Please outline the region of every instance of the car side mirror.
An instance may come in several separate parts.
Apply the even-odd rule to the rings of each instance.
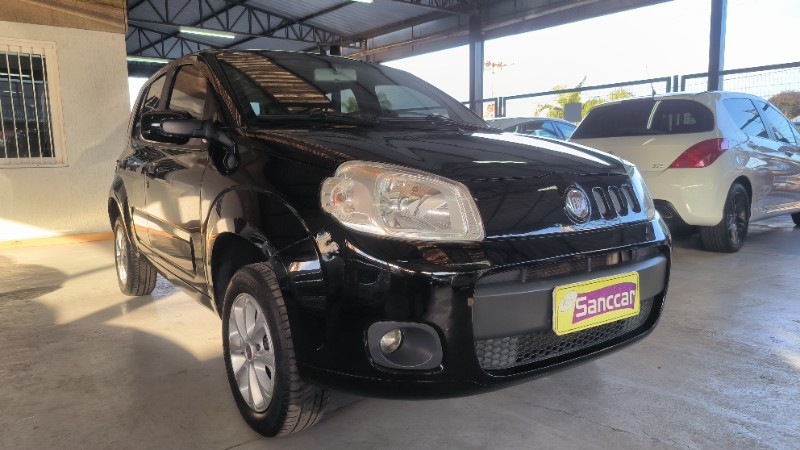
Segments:
[[[161,123],[161,129],[163,134],[170,137],[197,138],[201,138],[208,139],[212,138],[212,127],[210,122],[201,120],[180,118],[178,119],[164,119]]]
[[[235,144],[225,131],[221,129],[210,121],[193,119],[189,119],[182,117],[177,118],[166,118],[161,120],[161,134],[170,138],[182,138],[186,139],[193,138],[201,138],[218,143],[227,148],[234,148]]]
[[[166,133],[163,126],[165,122],[177,122],[188,121],[199,122],[188,118],[185,113],[181,113],[169,111],[150,111],[142,114],[140,121],[141,136],[148,140],[159,142],[179,144],[185,144],[191,136],[187,136],[175,133]]]
[[[154,111],[142,114],[142,135],[147,139],[162,142],[184,144],[191,138],[201,138],[209,141],[209,151],[212,161],[221,173],[230,174],[238,168],[239,162],[239,155],[235,141],[227,134],[225,130],[217,126],[211,120],[201,120],[189,118],[186,113],[167,111]]]

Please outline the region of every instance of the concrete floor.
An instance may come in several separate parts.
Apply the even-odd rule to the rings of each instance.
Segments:
[[[753,225],[748,241],[740,254],[728,255],[699,251],[696,236],[677,240],[671,289],[663,319],[655,332],[643,342],[603,359],[505,390],[467,398],[419,402],[366,399],[359,402],[338,394],[336,404],[350,404],[327,415],[316,427],[288,438],[264,439],[250,430],[238,415],[225,379],[218,318],[161,279],[154,295],[138,298],[123,297],[115,282],[111,241],[0,250],[0,448],[120,448],[301,449],[316,448],[381,449],[610,448],[800,448],[800,233],[787,217]]]

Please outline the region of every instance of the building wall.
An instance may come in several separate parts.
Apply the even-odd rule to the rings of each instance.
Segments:
[[[107,194],[113,175],[115,162],[124,147],[130,108],[127,80],[125,37],[122,33],[0,21],[0,37],[55,42],[59,74],[66,160],[66,167],[0,168],[0,241],[23,239],[110,230],[107,218]]]
[[[124,0],[0,0],[0,20],[17,23],[28,23],[53,26],[122,33],[126,33],[126,5]]]

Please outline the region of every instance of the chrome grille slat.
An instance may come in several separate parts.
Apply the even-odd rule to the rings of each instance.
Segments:
[[[594,208],[597,212],[596,217],[608,220],[614,219],[618,217],[625,217],[635,213],[641,213],[642,209],[639,201],[635,193],[629,184],[623,184],[617,185],[613,184],[606,186],[598,186],[591,189],[591,198]]]

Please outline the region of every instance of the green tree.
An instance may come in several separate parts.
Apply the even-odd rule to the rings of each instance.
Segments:
[[[607,98],[599,97],[594,97],[582,102],[582,96],[580,91],[565,92],[558,95],[554,104],[546,104],[540,105],[535,111],[535,115],[539,116],[543,114],[549,117],[564,119],[564,109],[567,104],[576,103],[582,103],[582,118],[586,115],[590,109],[598,105],[611,101],[619,100],[634,96],[631,92],[620,88],[613,91],[609,94]],[[580,89],[584,84],[587,77],[585,77],[576,85],[574,89]],[[552,90],[564,90],[569,89],[564,86],[555,86]]]
[[[359,111],[358,103],[355,97],[351,96],[346,99],[342,104],[342,107],[345,113],[354,113]]]
[[[564,109],[567,104],[576,103],[581,103],[581,92],[579,91],[560,93],[556,99],[555,104],[546,104],[540,105],[535,111],[535,115],[540,117],[543,113],[548,117],[564,119]],[[582,87],[586,80],[586,75],[574,88],[578,89]],[[565,86],[559,85],[553,88],[553,90],[564,90],[569,89]]]
[[[769,101],[791,120],[792,120],[796,117],[800,116],[800,92],[791,90],[783,91],[769,98]]]

